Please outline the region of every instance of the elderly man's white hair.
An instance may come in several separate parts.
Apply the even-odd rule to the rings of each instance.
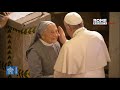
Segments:
[[[71,12],[67,14],[64,19],[65,23],[69,24],[70,25],[77,25],[83,22],[83,21],[82,17],[77,13],[75,12]]]

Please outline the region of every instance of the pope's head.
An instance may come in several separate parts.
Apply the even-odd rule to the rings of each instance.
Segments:
[[[75,12],[71,12],[67,14],[66,15],[64,18],[64,24],[66,29],[69,36],[72,37],[72,36],[75,31],[76,30],[81,27],[84,27],[83,21],[82,17],[77,13]]]

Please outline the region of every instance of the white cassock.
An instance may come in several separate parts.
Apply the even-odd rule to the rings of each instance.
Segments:
[[[64,78],[68,77],[71,78],[104,78],[105,76],[104,67],[108,64],[106,63],[111,61],[110,58],[107,48],[107,47],[102,36],[102,35],[95,31],[90,31],[83,27],[75,31],[73,35],[73,38],[65,43],[62,47],[61,49],[55,65],[54,67],[55,73],[54,71],[54,76],[55,78],[59,78],[63,77]]]

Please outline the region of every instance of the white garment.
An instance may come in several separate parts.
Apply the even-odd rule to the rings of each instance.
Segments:
[[[46,46],[52,46],[54,44],[52,43],[50,44],[46,42],[41,39],[38,39]]]
[[[64,19],[65,22],[70,25],[77,25],[83,22],[83,21],[82,17],[77,13],[75,12],[71,12],[67,14]]]
[[[55,71],[54,74],[54,78],[105,78],[105,75],[104,68],[99,68],[101,69],[92,70],[85,73],[77,74],[68,74],[62,73]]]
[[[81,28],[77,30],[76,30],[73,35],[73,38],[65,43],[62,47],[61,49],[55,65],[54,68],[55,72],[57,72],[67,74],[73,74],[76,78],[76,76],[81,77],[82,74],[88,74],[83,76],[88,77],[89,77],[90,74],[91,73],[99,72],[99,69],[102,69],[102,71],[105,65],[106,67],[107,63],[107,62],[111,61],[110,58],[106,45],[102,36],[98,32],[94,31],[90,31],[85,28]],[[96,73],[96,77],[104,77],[104,75],[100,74],[101,75],[97,74]],[[94,75],[93,77],[95,77],[95,74],[92,75]],[[89,71],[89,75],[88,73]],[[90,76],[91,77],[93,76]]]

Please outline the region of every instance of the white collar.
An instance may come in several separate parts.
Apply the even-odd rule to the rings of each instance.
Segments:
[[[54,43],[50,44],[46,42],[41,39],[38,39],[46,46],[52,46],[53,44]]]
[[[84,31],[86,28],[84,27],[82,27],[78,29],[73,33],[73,37],[74,37],[80,32]]]

